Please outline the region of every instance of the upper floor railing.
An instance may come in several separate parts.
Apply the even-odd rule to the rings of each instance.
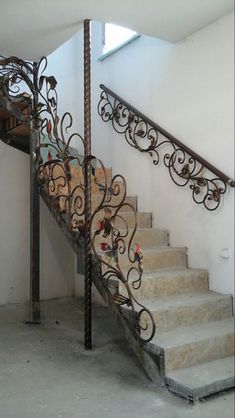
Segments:
[[[117,133],[124,135],[127,142],[133,147],[143,153],[148,153],[153,159],[153,164],[158,165],[161,159],[167,168],[172,179],[175,184],[181,187],[188,185],[192,191],[192,197],[195,203],[200,204],[210,211],[217,209],[221,203],[222,197],[227,190],[228,186],[235,187],[235,181],[229,177],[165,130],[119,96],[101,83],[100,87],[102,90],[98,107],[98,112],[104,122],[111,122],[114,129]]]

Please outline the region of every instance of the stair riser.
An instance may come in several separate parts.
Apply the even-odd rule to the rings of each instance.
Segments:
[[[153,256],[152,253],[144,256],[144,271],[160,268],[169,267],[185,268],[187,259],[186,255],[183,251],[179,250],[174,250],[170,254],[162,252],[160,255],[158,252],[157,256]],[[121,268],[124,272],[129,270],[133,266],[126,255],[121,255],[120,253],[119,258],[119,264]],[[102,242],[102,236],[96,240],[96,246],[97,250],[100,255],[105,254],[100,250],[100,246],[99,242]],[[121,292],[125,291],[125,287],[120,283],[119,284]],[[135,293],[136,296],[136,290]]]
[[[168,243],[168,235],[166,231],[156,230],[149,228],[146,229],[136,230],[135,234],[133,238],[133,243],[139,243],[143,251],[146,247],[152,247],[154,246],[153,241],[158,244],[155,245],[158,246],[162,246],[167,247]],[[126,242],[130,242],[129,241],[133,232],[133,229],[130,229],[129,232],[127,239],[126,237]],[[125,231],[120,230],[121,233],[125,233]]]
[[[235,386],[234,373],[234,359],[232,356],[206,363],[202,363],[202,365],[197,365],[189,368],[172,371],[167,373],[166,380],[168,387],[168,389],[186,398],[197,402],[200,399],[215,393],[226,390]]]
[[[116,182],[114,183],[116,184],[112,185],[112,189],[114,189],[114,193],[117,195],[122,197],[124,194],[125,190],[124,183],[122,182]],[[91,189],[93,193],[100,193],[100,186],[95,183],[94,180],[92,180]],[[111,183],[111,176],[107,176],[107,186],[110,187]],[[99,183],[104,186],[105,185],[104,178],[100,178],[99,180],[98,178],[98,183]],[[126,191],[127,193],[127,190]]]
[[[162,332],[173,329],[179,326],[189,326],[194,324],[212,321],[221,320],[228,318],[232,316],[232,302],[230,296],[225,298],[217,301],[209,302],[203,304],[199,304],[195,306],[179,306],[179,307],[166,310],[158,311],[152,311],[152,314],[157,327],[157,331],[161,331]]]
[[[95,194],[92,195],[92,206],[93,210],[97,208],[102,201],[102,194],[100,193],[99,195]],[[133,196],[127,196],[125,200],[125,202],[133,206],[136,211],[137,209],[137,198]],[[116,205],[120,204],[120,197],[115,197],[117,196],[113,197],[110,203],[112,205]],[[133,212],[131,208],[125,205],[119,210],[122,212]]]
[[[186,268],[187,262],[187,258],[186,251],[180,250],[174,249],[176,250],[166,251],[168,250],[149,251],[143,252],[143,263],[145,272],[149,271],[153,271],[158,269],[171,268]],[[126,259],[121,262],[123,269],[129,268],[129,263]]]
[[[123,212],[119,215],[124,219],[120,219],[120,217],[116,217],[114,225],[116,228],[125,229],[125,225],[127,222],[128,228],[133,228],[135,225],[135,216],[133,211],[131,212]],[[137,225],[141,228],[151,228],[151,214],[149,213],[137,213]],[[99,214],[98,212],[94,217],[93,225],[92,229],[95,229],[97,224],[104,216],[104,212],[102,211],[101,210]]]
[[[74,180],[75,181],[80,180],[81,176],[83,178],[82,170],[80,169],[75,165],[76,166],[71,165],[71,173]],[[96,180],[99,182],[103,183],[105,179],[105,175],[103,170],[101,168],[97,168],[96,171]],[[109,184],[112,178],[112,169],[110,168],[107,168],[105,169],[107,181]],[[94,181],[92,176],[92,178],[92,184]]]
[[[148,279],[142,281],[142,284],[140,289],[136,291],[136,297],[139,299],[158,298],[170,296],[179,294],[183,294],[201,292],[206,292],[208,289],[208,283],[207,272],[203,273],[191,274],[189,272],[187,276],[169,277],[164,277],[156,279],[155,277]]]
[[[92,195],[92,200],[91,198],[92,206],[92,212],[94,212],[102,202],[102,197],[96,195]],[[133,216],[133,209],[129,206],[125,204],[125,205],[120,208],[119,212],[129,212],[130,216],[129,217]],[[135,198],[131,197],[126,197],[126,201],[125,202],[132,205],[135,210],[136,210],[136,203]],[[61,198],[60,201],[60,206],[62,210],[64,210],[64,206],[66,201],[65,198]],[[68,196],[68,189],[63,188],[62,190],[61,188],[60,194],[63,195]],[[114,203],[112,199],[112,201],[107,204],[114,205],[120,203],[120,198],[119,200],[115,199],[116,200]],[[81,201],[83,202],[83,206],[82,206],[84,209],[84,195],[79,193],[81,197]],[[54,191],[50,193],[50,197],[51,196],[58,194]],[[74,208],[74,204],[71,208],[73,209]],[[73,203],[75,202],[75,199],[73,199]],[[78,195],[74,196],[75,198],[79,195],[77,194]],[[116,208],[112,209],[115,210],[115,209]]]
[[[49,194],[50,196],[59,195],[57,194],[68,196],[68,184],[63,187],[64,170],[60,166],[56,166],[53,171],[53,178],[58,178],[53,185],[55,188],[55,190],[50,190]],[[77,168],[76,166],[71,166],[71,173],[72,177],[70,182],[70,186],[71,192],[78,186],[81,184],[84,184],[84,180],[82,170]],[[103,191],[100,191],[98,186],[95,183],[93,179],[91,183],[92,203],[92,210],[96,209],[102,200],[103,195]],[[114,183],[120,186],[120,192],[117,196],[113,196],[109,204],[112,205],[119,205],[122,200],[124,188],[121,182]],[[136,211],[137,209],[137,197],[133,196],[127,196],[124,202],[133,206]],[[104,174],[101,169],[97,169],[97,181],[104,184]],[[110,184],[111,180],[112,173],[111,169],[106,169],[107,179],[108,185]],[[78,187],[73,197],[80,195],[84,201],[84,196],[82,190]],[[120,212],[131,212],[132,210],[130,207],[125,205],[120,210]],[[61,207],[63,204],[61,201]],[[145,224],[142,225],[145,227]]]
[[[103,192],[99,190],[99,188],[94,182],[93,180],[91,183],[91,193],[100,194],[98,193],[102,194]],[[71,181],[71,189],[73,190],[76,186],[80,184],[81,181],[79,177],[73,177]],[[121,198],[124,195],[120,193]],[[120,198],[119,199],[120,201]]]
[[[164,230],[150,229],[148,230],[137,230],[135,234],[135,240],[139,243],[140,243],[142,249],[144,248],[158,246],[165,246],[169,245],[169,241],[168,232]]]
[[[208,361],[212,361],[217,359],[234,355],[234,333],[230,333],[225,336],[220,336],[201,341],[194,343],[192,343],[177,347],[165,349],[164,353],[165,361],[165,370],[173,370],[188,367]]]
[[[81,167],[80,170],[76,165],[72,165],[70,167],[71,173],[71,177],[70,186],[72,191],[77,185],[84,184],[84,179]],[[53,178],[57,178],[58,176],[58,180],[56,180],[55,185],[56,186],[63,184],[63,183],[60,177],[60,175],[63,179],[65,175],[63,168],[58,165],[54,167],[53,174]],[[101,169],[97,169],[97,182],[99,182],[104,185],[104,173]],[[91,189],[92,193],[100,193],[99,186],[95,183],[93,178],[92,177],[91,185]],[[111,181],[112,177],[112,173],[111,169],[106,169],[107,181],[107,185],[109,185]],[[68,187],[66,185],[64,188],[60,187],[60,191],[64,194],[67,194]],[[124,184],[120,183],[120,188],[122,194],[123,192],[123,185]],[[57,192],[56,191],[49,194],[53,195]]]
[[[82,168],[77,168],[79,167],[75,164],[71,164],[70,166],[71,176],[72,176],[71,183],[73,184],[80,183],[81,180],[83,183],[83,175]],[[103,182],[105,178],[105,176],[103,170],[99,169],[97,169],[96,176],[97,181]],[[56,165],[53,172],[55,177],[64,173],[64,170],[59,166],[61,165]],[[112,172],[111,168],[106,168],[106,174],[107,180],[110,184],[110,182],[112,178]],[[94,181],[93,179],[92,182]]]

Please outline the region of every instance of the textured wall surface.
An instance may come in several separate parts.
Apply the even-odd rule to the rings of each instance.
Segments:
[[[234,15],[231,13],[177,44],[172,44],[151,38],[142,37],[110,56],[102,62],[96,62],[102,51],[101,40],[94,49],[93,72],[93,80],[94,86],[93,95],[95,115],[99,94],[99,82],[105,84],[114,91],[198,153],[229,176],[234,177],[234,113],[233,104],[234,82],[233,78],[234,56],[234,41],[233,37]],[[139,196],[139,209],[153,212],[154,226],[167,228],[170,232],[170,240],[172,245],[189,247],[189,264],[193,267],[207,268],[209,272],[211,289],[231,294],[234,289],[234,188],[228,191],[220,208],[213,214],[192,202],[190,190],[178,188],[170,179],[167,169],[161,164],[155,168],[148,156],[144,156],[131,148],[120,135],[115,134],[111,127],[95,118],[93,128],[94,150],[107,164],[112,166],[115,172],[120,172],[126,176],[130,193]],[[101,39],[101,28],[98,24],[93,27],[94,33],[93,39]],[[229,258],[225,259],[221,257],[221,250],[228,249]]]

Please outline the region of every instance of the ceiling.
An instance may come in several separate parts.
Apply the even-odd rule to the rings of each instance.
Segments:
[[[0,53],[4,55],[15,55],[25,59],[37,60],[44,55],[48,55],[82,28],[82,23],[85,18],[113,23],[128,27],[140,33],[152,36],[172,42],[176,42],[230,12],[234,9],[234,0],[104,0],[4,0],[0,0]]]

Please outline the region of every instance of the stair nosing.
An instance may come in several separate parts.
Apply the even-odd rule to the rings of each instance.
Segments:
[[[181,386],[181,389],[185,389],[189,392],[191,392],[197,395],[202,396],[207,394],[215,393],[218,388],[218,384],[223,385],[223,387],[231,387],[235,385],[234,376],[234,356],[229,356],[227,357],[218,359],[206,362],[192,366],[174,370],[167,370],[165,376],[166,383],[174,386],[179,385]],[[212,378],[210,383],[208,378],[206,383],[204,382],[199,382],[200,377],[197,384],[195,384],[197,381],[197,374],[202,368],[202,374],[205,369],[210,368],[214,370],[217,365],[217,369],[220,362],[227,362],[231,361],[232,365],[231,375],[226,377],[224,371],[224,376],[221,378],[220,372],[217,379]],[[183,374],[189,372],[191,376],[194,376],[194,381],[192,385]],[[224,365],[222,369],[224,370]],[[196,378],[195,376],[196,371]]]
[[[178,268],[168,268],[158,271],[160,270],[155,271],[155,270],[143,272],[142,279],[147,280],[155,279],[157,280],[163,278],[161,277],[157,277],[161,275],[165,276],[168,274],[172,275],[183,274],[187,275],[188,274],[192,273],[199,274],[204,273],[208,275],[208,270],[204,269],[196,268],[191,268],[186,266],[185,268],[180,267]],[[149,275],[156,275],[156,279],[154,276],[150,277]]]
[[[168,251],[179,251],[184,252],[188,251],[188,248],[186,247],[176,247],[168,245],[169,246],[162,245],[158,245],[160,246],[149,246],[144,248],[143,255],[143,257],[145,252],[150,252],[155,251],[153,252]]]

